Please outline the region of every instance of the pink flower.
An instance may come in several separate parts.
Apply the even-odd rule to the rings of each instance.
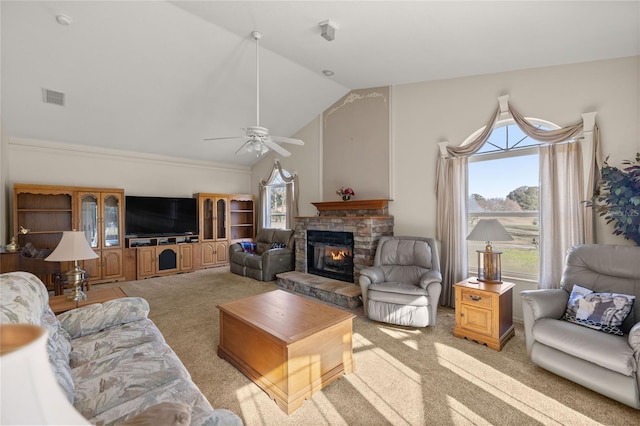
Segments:
[[[355,196],[355,193],[353,189],[349,187],[341,187],[340,189],[336,191],[337,194],[341,196]]]

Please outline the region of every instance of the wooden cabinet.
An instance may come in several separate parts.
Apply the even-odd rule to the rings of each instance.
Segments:
[[[23,184],[14,184],[14,218],[13,235],[17,237],[16,242],[21,248],[30,242],[36,249],[55,249],[61,239],[62,231],[71,231],[75,218],[73,201],[75,189],[71,187]]]
[[[232,242],[252,240],[255,236],[255,214],[254,197],[251,195],[243,195],[235,194],[229,196],[230,240]]]
[[[91,283],[116,281],[124,279],[123,250],[123,231],[124,227],[123,212],[124,190],[81,190],[76,192],[77,206],[77,229],[83,231],[89,244],[98,255],[97,259],[83,261],[82,266],[87,272],[91,278]]]
[[[191,243],[191,236],[168,236],[166,237],[136,238],[131,238],[127,240],[128,264],[132,263],[132,257],[135,258],[135,279],[142,279],[157,276],[169,275],[181,272],[188,272],[193,270],[195,262],[199,259],[194,255],[194,250],[199,249],[199,244]]]
[[[201,246],[200,267],[205,268],[219,266],[229,263],[228,255],[229,245],[229,241],[218,241],[216,242],[204,242],[200,244]]]
[[[513,283],[490,284],[477,281],[473,279],[468,279],[455,284],[455,320],[456,324],[453,332],[454,336],[469,339],[486,345],[491,348],[499,351],[514,334],[514,329],[512,317],[512,293]]]
[[[80,266],[87,271],[91,284],[95,283],[124,280],[123,253],[124,193],[122,189],[23,184],[14,184],[14,233],[21,248],[30,242],[37,249],[55,249],[61,238],[62,232],[75,229],[83,231],[90,245],[98,255],[98,258],[79,262]]]
[[[178,268],[180,272],[186,272],[194,270],[194,260],[193,251],[194,253],[193,247],[194,248],[192,244],[178,244],[179,255],[178,264]]]
[[[199,224],[200,232],[199,237],[201,241],[221,241],[228,240],[228,197],[224,194],[216,194],[198,193],[193,196],[198,198],[199,218]]]

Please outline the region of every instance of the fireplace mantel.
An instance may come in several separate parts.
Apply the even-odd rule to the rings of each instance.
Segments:
[[[384,199],[377,199],[373,200],[357,200],[343,201],[321,202],[313,202],[312,204],[317,208],[319,212],[327,211],[346,210],[379,210],[386,209],[390,200]]]

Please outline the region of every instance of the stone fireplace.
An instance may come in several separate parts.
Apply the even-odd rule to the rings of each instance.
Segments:
[[[373,264],[379,237],[393,235],[394,218],[388,214],[388,200],[355,200],[348,201],[313,203],[318,208],[318,215],[311,217],[296,217],[295,240],[295,271],[277,274],[278,286],[283,289],[299,293],[349,309],[354,309],[362,305],[359,281],[360,271]]]
[[[317,265],[326,266],[326,254],[316,254],[315,231],[319,231],[352,235],[353,252],[347,253],[351,258],[345,263],[352,267],[351,273],[347,273],[340,277],[334,275],[329,277],[343,281],[357,284],[361,270],[372,265],[379,238],[388,235],[393,235],[393,216],[388,216],[388,200],[353,200],[347,201],[313,203],[318,210],[318,216],[296,218],[295,247],[296,271],[323,276],[328,276],[317,273]],[[335,244],[331,242],[323,244],[331,246]],[[313,236],[310,243],[309,233]],[[339,267],[344,270],[344,263]],[[328,269],[333,269],[330,264]]]

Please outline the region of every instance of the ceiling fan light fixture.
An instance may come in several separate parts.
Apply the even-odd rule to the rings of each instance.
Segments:
[[[263,35],[258,31],[251,31],[251,37],[256,41],[256,125],[247,127],[243,129],[245,133],[243,144],[236,152],[236,154],[246,152],[255,153],[258,158],[271,150],[286,157],[292,154],[281,146],[277,143],[288,143],[296,145],[304,145],[303,140],[278,136],[270,136],[267,128],[260,126],[260,111],[259,107],[260,103],[259,54],[259,41]],[[220,138],[207,138],[204,140],[236,140],[236,137],[222,137]]]

